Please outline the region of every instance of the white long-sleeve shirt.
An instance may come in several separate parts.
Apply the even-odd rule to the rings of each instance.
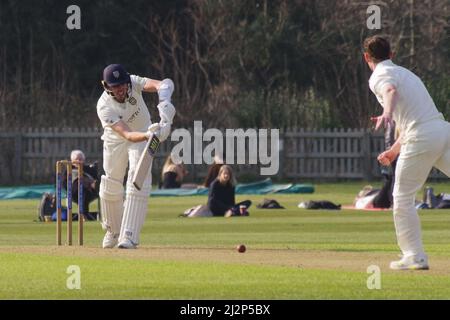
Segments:
[[[125,139],[113,130],[111,126],[122,120],[129,126],[132,131],[146,132],[151,123],[151,119],[150,114],[142,96],[142,92],[145,85],[149,79],[147,78],[131,75],[131,93],[124,103],[120,103],[105,91],[98,100],[97,107],[97,113],[102,125],[104,132],[101,138],[102,140],[112,142],[123,142]]]
[[[393,119],[404,138],[402,142],[406,142],[417,125],[423,123],[436,119],[444,119],[442,114],[438,111],[433,101],[421,79],[412,72],[405,68],[394,64],[391,60],[385,60],[377,64],[369,80],[369,86],[371,90],[376,96],[380,104],[384,107],[382,92],[383,87],[388,84],[395,86],[398,96],[397,103],[394,108],[393,115]]]

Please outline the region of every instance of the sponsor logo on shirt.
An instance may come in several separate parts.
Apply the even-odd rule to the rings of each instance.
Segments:
[[[139,106],[138,108],[130,117],[129,119],[128,117],[127,123],[132,123],[136,118],[139,114],[141,110],[141,109]]]
[[[134,97],[130,97],[128,100],[131,105],[136,105],[137,101]]]

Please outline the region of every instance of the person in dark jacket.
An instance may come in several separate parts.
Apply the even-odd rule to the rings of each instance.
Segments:
[[[227,217],[234,216],[249,216],[247,209],[251,206],[251,201],[248,200],[235,204],[235,179],[231,167],[227,165],[223,165],[219,171],[218,177],[210,184],[208,199],[208,207],[214,216],[223,216]]]
[[[203,186],[209,188],[212,182],[217,178],[220,168],[224,165],[224,161],[220,155],[216,155],[214,158],[214,163],[209,166],[207,174],[203,183]]]
[[[381,171],[384,181],[381,189],[375,189],[370,186],[366,186],[358,195],[355,200],[355,207],[359,209],[382,208],[389,208],[393,207],[393,190],[395,179],[395,168],[397,159],[394,159],[390,167],[382,166]],[[395,123],[387,124],[385,131],[385,148],[389,149],[394,143],[399,134],[395,127]]]
[[[83,164],[83,178],[82,182],[83,188],[83,204],[84,214],[89,214],[89,204],[93,201],[97,199],[99,195],[98,166],[97,162],[88,165],[85,161],[86,159],[84,153],[80,150],[72,150],[70,159],[74,163],[79,163]],[[78,205],[78,171],[75,165],[72,168],[73,183],[72,181],[72,198]],[[65,172],[63,175],[63,186],[66,190],[67,186],[67,175]]]

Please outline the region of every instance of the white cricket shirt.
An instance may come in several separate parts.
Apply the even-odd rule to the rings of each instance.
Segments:
[[[396,123],[396,125],[406,138],[418,124],[425,123],[431,120],[438,119],[444,119],[443,116],[437,109],[423,82],[414,73],[403,67],[396,65],[390,60],[385,60],[377,64],[369,80],[369,86],[371,90],[375,95],[380,104],[384,107],[382,92],[383,87],[388,84],[395,86],[398,96],[397,104],[394,106],[393,119]]]
[[[133,75],[132,75],[130,75],[132,87],[131,95],[126,99],[124,103],[120,103],[111,96],[105,91],[103,93],[99,99],[97,105],[97,113],[102,125],[104,132],[101,138],[102,140],[112,142],[123,142],[125,139],[113,130],[111,127],[119,121],[122,120],[129,126],[132,131],[146,132],[151,123],[150,114],[142,96],[142,93],[145,83],[150,79]]]

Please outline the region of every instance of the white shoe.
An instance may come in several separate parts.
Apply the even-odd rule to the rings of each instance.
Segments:
[[[126,238],[119,242],[118,248],[125,249],[136,249],[137,247],[137,245],[130,240],[131,239]]]
[[[397,270],[428,270],[429,268],[427,256],[424,254],[425,255],[420,255],[403,257],[401,260],[396,261],[392,261],[390,264],[390,269]]]
[[[102,243],[103,248],[114,248],[118,242],[118,240],[119,234],[115,234],[111,232],[107,231],[105,235],[103,241],[103,245]]]

